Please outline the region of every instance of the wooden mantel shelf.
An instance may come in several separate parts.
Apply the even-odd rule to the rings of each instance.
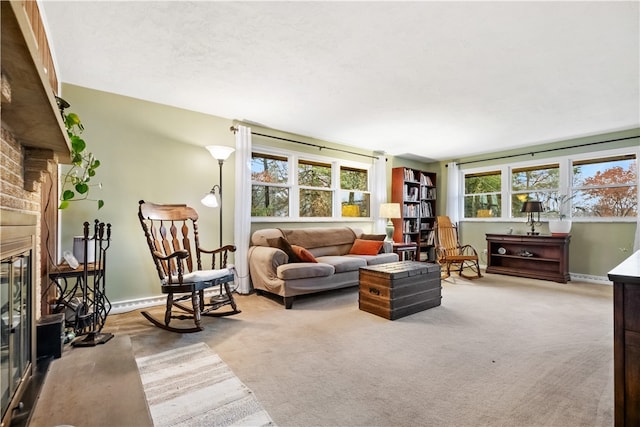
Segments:
[[[2,35],[1,40],[2,90],[2,122],[25,147],[53,150],[61,163],[69,163],[70,143],[43,65],[38,57],[37,45],[22,1],[2,1],[1,16]],[[5,91],[5,79],[9,89]]]

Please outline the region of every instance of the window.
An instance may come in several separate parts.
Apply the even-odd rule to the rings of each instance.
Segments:
[[[299,204],[299,217],[332,217],[333,195],[331,182],[331,176],[332,168],[331,164],[316,162],[305,160],[298,160]]]
[[[464,181],[464,218],[501,217],[501,171],[487,171],[489,172],[465,174]]]
[[[368,171],[363,169],[343,166],[340,167],[341,209],[341,215],[344,217],[370,217],[370,194],[368,191]]]
[[[289,215],[289,189],[288,182],[289,178],[288,167],[289,162],[286,157],[252,153],[251,167],[252,183],[252,200],[251,215],[255,217],[265,216],[270,217],[285,217]]]
[[[634,154],[604,158],[573,161],[572,188],[572,215],[576,217],[633,217],[638,215],[637,164]]]
[[[333,219],[340,218],[370,218],[370,198],[369,185],[370,165],[294,153],[281,153],[273,149],[260,149],[252,153],[252,217],[321,218]]]
[[[513,168],[511,172],[511,217],[523,217],[527,215],[521,211],[524,202],[528,200],[536,200],[542,202],[542,206],[549,206],[550,201],[558,194],[559,186],[559,164],[544,165],[518,168]]]
[[[604,151],[596,154],[589,153],[560,157],[553,160],[527,161],[512,165],[493,166],[463,170],[464,184],[464,218],[471,219],[496,218],[516,218],[525,216],[520,211],[525,200],[538,200],[542,202],[546,212],[560,214],[585,220],[624,218],[634,219],[638,214],[638,179],[637,168],[638,154],[630,148]]]

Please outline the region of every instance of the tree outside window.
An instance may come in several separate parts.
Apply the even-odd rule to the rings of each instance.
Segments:
[[[370,217],[370,195],[368,191],[368,171],[363,169],[341,166],[340,171],[341,205],[341,215],[344,217]]]
[[[285,157],[253,153],[251,162],[252,188],[252,200],[251,215],[257,217],[265,216],[270,217],[284,217],[289,216],[289,212],[288,159]]]
[[[305,160],[299,160],[298,165],[299,203],[299,217],[331,217],[333,211],[332,207],[333,195],[331,191],[331,164],[316,162]]]
[[[527,214],[520,212],[524,203],[529,200],[536,200],[541,202],[543,206],[548,207],[552,200],[556,198],[559,190],[560,182],[559,164],[550,164],[519,168],[513,168],[511,175],[511,217],[523,217]]]
[[[470,174],[466,174],[464,180],[465,191],[464,202],[464,217],[468,218],[501,217],[501,202],[502,198],[501,191],[501,171],[489,171],[489,172]]]
[[[637,168],[637,160],[635,155],[628,155],[574,162],[572,182],[574,196],[572,214],[577,217],[632,217],[638,215]]]

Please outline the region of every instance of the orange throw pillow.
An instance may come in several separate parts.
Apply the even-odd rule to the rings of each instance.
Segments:
[[[349,253],[349,254],[362,255],[377,255],[382,247],[384,243],[383,241],[376,241],[370,240],[356,239]]]
[[[297,256],[300,262],[306,262],[317,263],[317,261],[313,255],[308,250],[303,247],[296,245],[291,245],[291,247],[294,252]]]

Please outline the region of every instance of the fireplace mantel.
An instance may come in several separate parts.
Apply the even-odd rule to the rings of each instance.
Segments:
[[[54,91],[58,88],[51,88],[47,74],[48,70],[42,65],[36,40],[25,7],[26,1],[2,1],[1,10],[2,37],[1,44],[2,84],[1,96],[2,104],[2,119],[16,139],[27,148],[31,148],[51,150],[61,163],[69,162],[70,150],[71,145],[55,100]]]

